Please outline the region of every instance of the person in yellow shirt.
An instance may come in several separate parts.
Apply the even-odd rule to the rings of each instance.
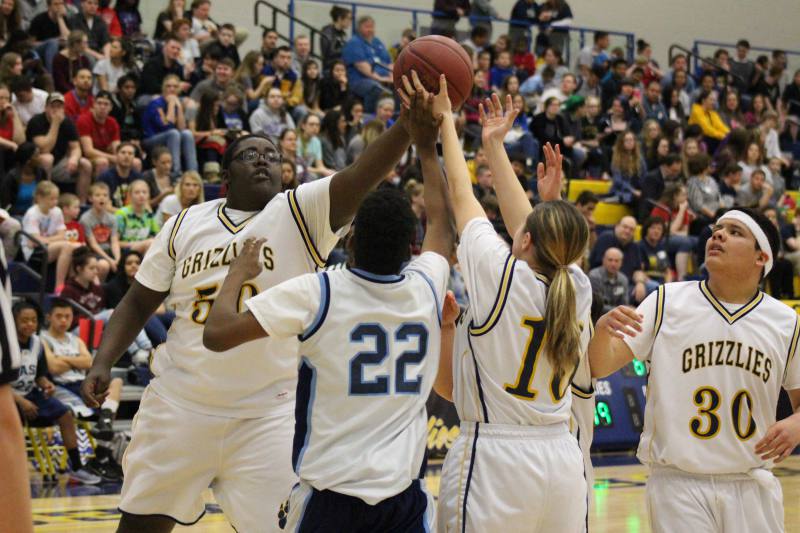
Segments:
[[[485,152],[482,146],[479,146],[476,151],[475,155],[473,159],[467,161],[467,165],[472,185],[478,185],[477,175],[477,171],[478,167],[483,166],[488,166],[488,160],[486,157]]]
[[[702,130],[704,136],[708,139],[713,140],[712,144],[715,146],[721,140],[727,136],[730,130],[725,124],[716,110],[717,98],[716,93],[712,91],[702,91],[696,103],[692,105],[690,117],[688,123],[690,124],[697,124]]]

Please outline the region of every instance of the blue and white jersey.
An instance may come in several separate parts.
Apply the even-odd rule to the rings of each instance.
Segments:
[[[508,245],[497,234],[486,218],[476,218],[467,224],[462,233],[457,253],[469,296],[469,307],[458,324],[453,356],[454,386],[453,398],[460,420],[498,424],[523,425],[544,425],[569,422],[572,399],[570,384],[577,369],[569,375],[557,377],[543,348],[547,329],[544,320],[548,287],[548,279],[531,269],[525,262],[515,260]],[[577,316],[582,326],[580,367],[585,365],[586,351],[591,334],[590,314],[592,294],[589,278],[574,264],[569,270],[575,287]]]
[[[245,303],[270,337],[283,338],[298,336],[301,342],[292,464],[300,477],[318,490],[329,490],[359,498],[371,505],[398,494],[421,476],[426,446],[427,426],[426,402],[437,374],[440,349],[440,315],[450,269],[445,258],[428,251],[409,264],[399,275],[379,276],[356,269],[331,271],[297,277],[250,298]]]
[[[38,364],[45,362],[42,358],[42,346],[41,341],[38,335],[35,334],[30,337],[26,346],[19,345],[20,362],[18,378],[11,383],[13,389],[18,393],[24,396],[31,392],[36,386],[35,380],[37,376]]]

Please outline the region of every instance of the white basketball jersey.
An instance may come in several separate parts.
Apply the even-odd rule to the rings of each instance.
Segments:
[[[251,298],[245,303],[271,337],[287,338],[299,336],[301,342],[293,458],[293,465],[300,478],[319,490],[329,490],[359,498],[372,505],[401,492],[422,475],[427,436],[426,402],[437,374],[441,339],[440,314],[450,268],[444,257],[428,251],[409,264],[400,275],[379,276],[355,269],[330,271],[299,277]]]
[[[706,474],[743,473],[755,468],[772,467],[772,461],[764,462],[753,450],[775,419],[780,386],[789,390],[800,388],[800,362],[796,356],[800,324],[797,314],[786,305],[760,292],[746,305],[732,305],[719,301],[704,282],[667,283],[648,296],[637,310],[644,318],[643,331],[634,338],[625,339],[635,356],[650,364],[644,427],[638,450],[641,462],[672,466],[688,472]]]
[[[54,355],[65,357],[76,357],[80,356],[79,337],[67,331],[62,339],[57,339],[51,335],[47,330],[43,330],[41,334],[41,338],[48,346]],[[85,379],[86,373],[85,371],[72,368],[58,375],[53,375],[53,381],[58,384],[65,384],[81,382]]]
[[[35,385],[38,364],[42,350],[41,339],[35,334],[29,339],[27,347],[19,347],[19,371],[17,379],[11,383],[13,389],[18,393],[22,395],[26,395],[32,391]]]
[[[150,384],[159,395],[185,408],[211,415],[244,418],[262,417],[293,399],[296,380],[297,339],[289,339],[248,342],[225,352],[213,353],[202,345],[203,328],[214,300],[228,272],[228,267],[245,240],[252,237],[266,238],[261,253],[263,269],[259,276],[242,287],[239,302],[242,310],[246,299],[284,281],[324,266],[324,259],[340,237],[329,228],[329,177],[278,195],[260,212],[235,212],[227,208],[225,199],[221,199],[190,207],[167,222],[148,251],[136,277],[137,281],[154,291],[169,292],[167,305],[177,313],[165,343],[159,346],[153,358],[152,369],[156,377]]]
[[[454,354],[454,402],[461,420],[500,424],[543,425],[569,421],[571,402],[570,385],[572,374],[557,379],[546,354],[542,349],[546,331],[544,320],[548,286],[547,279],[532,270],[526,263],[515,260],[508,246],[497,234],[488,219],[473,219],[464,228],[458,250],[458,256],[470,300],[469,308],[458,325]],[[581,338],[581,358],[585,358],[590,334],[591,287],[588,277],[575,265],[569,270],[576,290],[576,310],[579,321],[584,325]]]

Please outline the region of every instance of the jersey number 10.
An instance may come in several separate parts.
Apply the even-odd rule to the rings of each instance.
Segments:
[[[350,361],[349,378],[349,395],[382,395],[389,394],[391,377],[387,375],[380,375],[369,381],[364,379],[364,369],[368,366],[381,365],[389,353],[389,333],[378,323],[365,323],[359,325],[350,332],[350,341],[354,343],[363,343],[373,338],[375,347],[374,351],[366,351],[358,352]],[[408,365],[421,363],[427,354],[428,336],[428,329],[421,323],[404,323],[394,332],[394,342],[407,342],[416,338],[417,342],[416,348],[405,351],[395,361],[394,390],[395,394],[419,394],[421,389],[422,375],[418,375],[415,379],[408,379],[406,375]]]

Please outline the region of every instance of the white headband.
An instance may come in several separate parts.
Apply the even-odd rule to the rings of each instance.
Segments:
[[[723,215],[716,221],[719,223],[725,220],[735,220],[745,225],[752,233],[759,247],[768,257],[765,267],[764,275],[766,276],[771,271],[773,264],[772,250],[767,237],[765,233],[754,219],[742,211],[738,210],[730,210]]]

